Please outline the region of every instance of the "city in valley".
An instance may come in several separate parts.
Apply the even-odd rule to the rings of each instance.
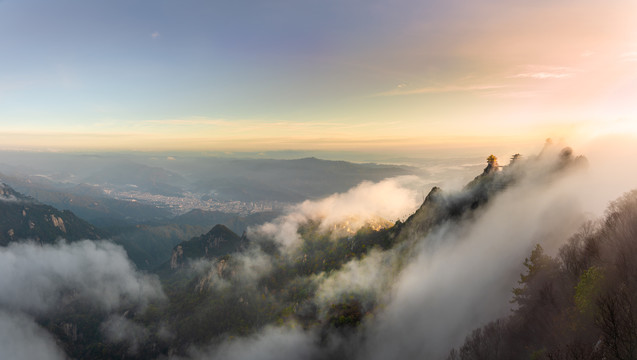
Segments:
[[[181,196],[170,196],[132,190],[124,191],[105,188],[103,190],[105,194],[115,199],[136,202],[141,202],[168,209],[175,215],[180,215],[195,209],[214,211],[244,215],[260,212],[280,210],[290,204],[274,201],[256,201],[246,202],[235,200],[229,200],[225,201],[212,198],[207,194],[199,193],[183,192]]]

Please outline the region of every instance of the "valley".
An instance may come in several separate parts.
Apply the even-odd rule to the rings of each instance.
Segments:
[[[464,346],[460,341],[483,321],[505,316],[511,294],[506,284],[513,284],[525,254],[534,248],[531,261],[537,262],[540,241],[548,249],[588,223],[567,203],[554,203],[550,194],[578,181],[589,169],[588,159],[548,143],[538,156],[514,156],[505,167],[490,155],[485,168],[460,190],[446,191],[434,185],[420,204],[417,190],[406,186],[414,181],[408,177],[390,177],[377,182],[362,181],[347,191],[283,207],[277,211],[227,212],[196,208],[180,215],[147,218],[141,222],[112,218],[100,229],[79,220],[68,210],[58,216],[54,209],[5,185],[0,209],[8,214],[3,222],[15,222],[9,213],[45,220],[42,224],[31,221],[33,231],[52,226],[63,233],[20,233],[7,231],[0,257],[5,266],[28,268],[34,258],[48,271],[23,270],[8,277],[4,285],[12,290],[0,298],[3,311],[17,311],[25,318],[6,320],[5,324],[26,320],[47,333],[34,339],[48,345],[52,338],[60,347],[49,354],[63,353],[70,358],[113,359],[172,359],[243,358],[251,347],[270,346],[283,339],[287,357],[379,359],[391,354],[420,352],[430,358],[474,359],[469,342],[492,341],[490,335],[475,335]],[[510,236],[526,226],[533,228],[557,205],[559,222],[541,227],[547,231],[545,236],[523,236],[514,241]],[[464,295],[466,300],[450,304],[436,300],[457,296],[462,287],[438,288],[449,281],[449,285],[472,281],[484,287]],[[498,255],[508,259],[483,268],[484,277],[462,264],[467,261]],[[494,231],[492,217],[502,211],[511,215],[521,211],[527,215]],[[402,330],[406,320],[421,330],[400,343],[391,335]],[[30,290],[42,301],[19,305],[14,298]],[[494,325],[503,337],[518,335],[502,325]],[[500,354],[515,352],[517,340],[510,340]],[[497,253],[476,253],[474,248],[488,247],[499,246]],[[440,312],[457,314],[432,327]],[[536,350],[549,345],[540,337],[530,340]],[[444,268],[452,278],[440,283],[436,274]],[[92,269],[84,274],[72,270],[75,265]],[[478,317],[465,317],[479,303]],[[486,294],[495,301],[483,304],[480,299]],[[29,290],[23,288],[24,281],[37,284]],[[554,354],[557,348],[546,347],[545,354]],[[526,289],[513,291],[517,300]],[[633,196],[627,193],[622,210]],[[589,333],[600,331],[589,323]],[[130,203],[131,197],[113,200]],[[49,187],[59,192],[60,183]],[[63,256],[67,263],[56,262]],[[162,206],[148,202],[144,206]]]

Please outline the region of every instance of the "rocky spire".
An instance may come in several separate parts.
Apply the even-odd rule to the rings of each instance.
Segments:
[[[499,166],[497,161],[497,157],[492,154],[487,158],[487,166],[484,170],[483,174],[485,175],[499,170]]]

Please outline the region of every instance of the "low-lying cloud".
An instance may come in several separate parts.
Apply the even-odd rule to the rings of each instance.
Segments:
[[[568,159],[574,159],[570,151],[556,145],[545,147],[541,157],[509,170],[518,172],[519,179],[493,198],[470,219],[444,223],[428,234],[416,235],[409,240],[413,245],[407,258],[400,253],[404,248],[385,251],[374,250],[361,258],[352,260],[338,270],[313,276],[318,288],[313,301],[324,308],[350,294],[356,294],[360,299],[380,302],[374,316],[367,318],[358,330],[360,336],[341,340],[353,350],[349,357],[360,359],[417,358],[437,359],[445,357],[451,348],[460,344],[471,330],[510,312],[511,291],[523,269],[522,262],[535,244],[539,243],[552,254],[584,223],[603,214],[608,202],[637,185],[637,172],[627,165],[637,157],[637,151],[624,151],[630,147],[627,142],[612,146],[612,139],[584,147],[597,151],[589,159],[588,170],[581,167],[559,171]],[[334,195],[322,201],[306,202],[295,207],[283,218],[254,230],[267,234],[287,248],[293,248],[300,243],[299,226],[308,221],[319,221],[322,229],[328,230],[348,219],[359,215],[362,220],[353,227],[357,229],[376,216],[386,215],[401,217],[414,211],[419,203],[418,194],[403,187],[392,179],[382,183],[361,185],[344,194]],[[276,351],[280,358],[323,358],[329,349],[317,346],[319,336],[315,332],[289,327],[269,327],[254,336],[225,342],[214,350],[193,353],[194,358],[207,358],[202,354],[227,358],[257,358],[258,352]],[[390,210],[382,213],[383,201],[388,201]]]
[[[107,340],[113,343],[123,343],[127,345],[130,353],[136,353],[140,344],[149,337],[149,331],[142,326],[127,319],[123,316],[119,315],[111,315],[101,326],[101,330]]]
[[[252,233],[269,236],[286,247],[293,248],[298,245],[301,241],[298,231],[300,225],[311,221],[320,222],[319,230],[326,232],[331,231],[338,235],[344,235],[354,233],[365,225],[380,226],[387,225],[405,217],[415,210],[419,205],[418,192],[407,186],[418,179],[412,176],[401,177],[388,179],[377,183],[364,182],[344,193],[339,193],[318,201],[306,201],[290,208],[286,215],[252,230]]]
[[[190,359],[205,360],[260,360],[313,359],[320,351],[318,345],[315,340],[316,335],[314,331],[306,331],[297,326],[283,326],[277,327],[271,326],[267,327],[257,334],[253,336],[242,338],[238,338],[226,341],[219,345],[206,349],[193,350],[190,355]]]
[[[575,184],[579,175],[573,174],[548,185],[528,183],[518,184],[494,199],[475,220],[452,226],[443,226],[420,241],[416,251],[416,257],[401,273],[395,281],[393,295],[382,313],[367,326],[368,340],[363,346],[361,359],[412,358],[418,357],[436,359],[444,357],[452,347],[461,342],[470,330],[508,313],[510,306],[511,290],[516,284],[522,261],[535,243],[541,243],[549,248],[556,248],[556,244],[567,239],[586,220],[577,196],[577,190],[569,186]],[[438,246],[428,246],[434,242]]]
[[[0,308],[4,308],[29,312],[44,312],[54,309],[70,298],[87,300],[107,311],[126,305],[144,305],[150,300],[163,298],[163,294],[158,278],[137,272],[122,247],[106,241],[97,242],[86,240],[69,244],[63,242],[58,244],[41,246],[34,243],[13,243],[5,248],[0,248],[0,271],[3,275],[0,279]]]
[[[133,307],[143,307],[150,301],[163,299],[164,295],[157,277],[137,272],[121,247],[106,241],[85,241],[71,243],[61,242],[54,245],[40,245],[32,242],[14,243],[0,249],[0,322],[0,359],[65,359],[66,357],[49,333],[35,322],[35,318],[57,311],[73,301],[86,302],[106,312],[113,312],[124,306]],[[108,320],[103,327],[107,338],[117,342],[116,332],[112,329],[126,330],[127,338],[133,330],[140,330],[119,317],[115,317]]]
[[[590,166],[568,168],[565,163],[574,159],[570,152],[557,145],[547,146],[538,160],[531,156],[506,170],[516,173],[517,180],[498,189],[499,193],[490,197],[488,203],[467,217],[446,220],[428,232],[411,231],[407,239],[388,250],[375,249],[332,270],[307,275],[315,290],[310,300],[317,308],[318,320],[309,326],[297,324],[290,316],[283,324],[266,326],[250,336],[215,339],[213,344],[190,348],[187,357],[194,359],[322,359],[335,354],[355,359],[420,358],[443,359],[452,347],[459,345],[471,330],[508,313],[510,309],[511,290],[523,269],[522,262],[537,242],[552,254],[585,222],[602,214],[608,202],[637,185],[637,173],[630,165],[637,156],[637,149],[628,151],[630,142],[608,139],[585,147]],[[123,307],[142,307],[150,301],[164,298],[157,278],[136,271],[122,248],[107,242],[82,242],[41,246],[30,243],[13,244],[0,250],[0,302],[0,336],[17,326],[21,329],[17,336],[0,337],[0,358],[33,359],[31,350],[45,351],[51,360],[64,358],[51,336],[35,322],[34,317],[52,311],[74,299],[85,300],[110,313],[100,329],[108,342],[127,344],[132,353],[153,334],[116,311]],[[272,222],[250,230],[250,237],[272,239],[285,250],[292,251],[304,242],[298,230],[307,223],[316,224],[319,231],[336,236],[346,236],[367,225],[392,223],[413,213],[421,203],[421,193],[411,186],[417,179],[403,177],[372,183],[363,183],[347,192],[316,201],[307,201],[290,208],[285,215]],[[259,281],[279,265],[297,261],[298,256],[280,259],[253,244],[248,249],[224,259],[194,261],[191,267],[200,274],[198,289],[226,290],[230,287],[253,290],[259,288]],[[360,302],[363,312],[370,311],[359,326],[342,331],[333,329],[326,320],[331,305],[353,298]],[[471,193],[441,192],[446,200],[472,197]],[[258,293],[276,300],[276,295]]]
[[[23,360],[31,360],[35,359],[44,360],[63,360],[67,358],[62,351],[58,348],[55,341],[52,336],[34,322],[32,318],[20,313],[10,312],[0,309],[0,359]]]

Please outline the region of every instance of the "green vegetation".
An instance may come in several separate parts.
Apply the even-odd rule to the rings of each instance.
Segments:
[[[637,190],[626,194],[611,204],[603,221],[598,224],[587,224],[561,248],[556,258],[549,257],[538,244],[525,261],[526,273],[521,275],[520,286],[513,290],[513,302],[519,306],[511,316],[476,330],[457,351],[453,350],[448,359],[452,360],[485,359],[536,359],[559,360],[594,359],[637,359],[637,249]]]
[[[578,283],[575,288],[575,304],[579,312],[583,314],[588,314],[592,316],[595,309],[595,302],[601,291],[601,286],[604,279],[602,269],[597,266],[593,266],[583,273],[582,274]]]
[[[114,240],[125,247],[130,257],[144,269],[155,269],[167,298],[143,306],[123,305],[108,313],[70,295],[59,309],[37,319],[40,325],[49,330],[71,358],[112,359],[139,359],[186,355],[191,346],[207,346],[235,336],[253,335],[268,325],[298,324],[305,329],[316,329],[322,344],[327,344],[330,333],[341,336],[360,335],[360,325],[367,322],[383,307],[382,299],[362,290],[347,287],[339,293],[321,298],[321,281],[379,253],[396,257],[385,270],[390,278],[408,264],[417,247],[430,245],[427,235],[442,225],[452,227],[477,218],[493,196],[517,181],[517,175],[508,167],[498,172],[488,170],[498,161],[490,155],[488,167],[458,194],[448,195],[433,187],[420,208],[404,222],[399,221],[385,229],[376,230],[369,226],[347,235],[323,230],[319,221],[306,221],[296,230],[300,240],[293,249],[286,248],[267,235],[240,236],[224,225],[217,225],[202,236],[203,228],[187,221],[206,221],[208,214],[193,212],[182,218],[183,223],[142,225],[120,230]],[[633,244],[637,228],[637,193],[632,193],[612,205],[604,224],[583,229],[560,252],[558,257],[549,256],[539,244],[523,262],[525,269],[513,294],[514,310],[510,317],[498,320],[472,332],[463,346],[450,354],[451,359],[586,359],[573,354],[603,355],[608,358],[626,359],[635,357],[637,346],[633,303],[637,304],[637,247]],[[102,325],[114,314],[143,330],[139,336],[122,342],[108,339]],[[568,166],[570,154],[562,156],[566,162],[552,172]]]

